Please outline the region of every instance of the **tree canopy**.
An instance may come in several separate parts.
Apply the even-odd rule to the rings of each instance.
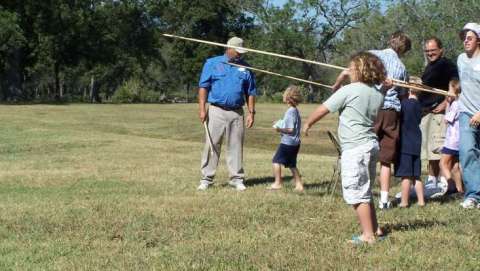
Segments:
[[[206,58],[222,53],[224,48],[166,38],[161,33],[169,33],[224,43],[230,37],[236,35],[245,39],[247,47],[345,66],[347,57],[360,50],[385,48],[388,35],[397,30],[404,30],[413,40],[413,49],[404,59],[410,74],[421,74],[425,63],[421,45],[425,38],[436,35],[443,41],[448,57],[454,59],[462,50],[462,44],[458,39],[458,32],[466,22],[477,20],[480,9],[475,0],[456,1],[432,0],[375,1],[371,0],[290,0],[281,6],[276,6],[267,0],[234,1],[230,0],[191,1],[179,0],[48,0],[44,1],[24,0],[0,0],[0,101],[77,101],[160,102],[174,99],[193,100],[200,71]],[[332,83],[337,71],[310,64],[296,62],[252,53],[245,57],[255,67],[324,83]],[[259,95],[265,100],[274,100],[287,85],[296,82],[257,73]],[[328,95],[328,91],[308,85],[304,86],[310,101],[320,101]]]

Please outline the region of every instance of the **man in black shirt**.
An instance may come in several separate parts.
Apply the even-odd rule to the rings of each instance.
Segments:
[[[444,144],[446,126],[444,120],[444,115],[447,104],[446,96],[429,93],[421,93],[419,100],[423,110],[423,115],[421,124],[422,136],[422,160],[428,160],[428,172],[429,176],[426,183],[436,184],[440,172],[439,165],[440,155],[438,151]],[[424,52],[428,62],[421,79],[423,84],[432,87],[443,90],[448,91],[449,81],[458,77],[458,71],[456,65],[443,56],[444,51],[442,46],[442,42],[436,37],[432,37],[425,41]]]

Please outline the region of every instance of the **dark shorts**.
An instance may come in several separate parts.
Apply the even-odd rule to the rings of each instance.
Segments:
[[[441,151],[442,154],[445,154],[454,156],[458,158],[459,156],[459,152],[460,151],[451,149],[444,147],[443,147]]]
[[[296,168],[297,158],[298,153],[300,148],[300,145],[292,145],[280,144],[278,147],[276,152],[272,160],[273,163],[281,164],[285,166],[287,168]]]
[[[400,124],[399,117],[399,113],[394,110],[386,109],[381,109],[378,113],[374,126],[375,132],[378,138],[380,149],[379,158],[379,162],[388,164],[395,163],[397,156],[397,150],[399,139]]]
[[[414,177],[418,179],[420,178],[421,172],[421,160],[420,155],[416,155],[406,154],[401,153],[398,158],[398,160],[396,164],[395,165],[395,177]]]

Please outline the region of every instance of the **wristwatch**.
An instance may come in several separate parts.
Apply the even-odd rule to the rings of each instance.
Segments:
[[[248,112],[253,115],[254,114],[256,113],[255,109],[251,111]]]

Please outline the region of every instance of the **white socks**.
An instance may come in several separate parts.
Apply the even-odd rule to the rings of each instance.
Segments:
[[[388,196],[389,192],[387,191],[380,191],[380,202],[385,203],[389,202],[388,201]]]

